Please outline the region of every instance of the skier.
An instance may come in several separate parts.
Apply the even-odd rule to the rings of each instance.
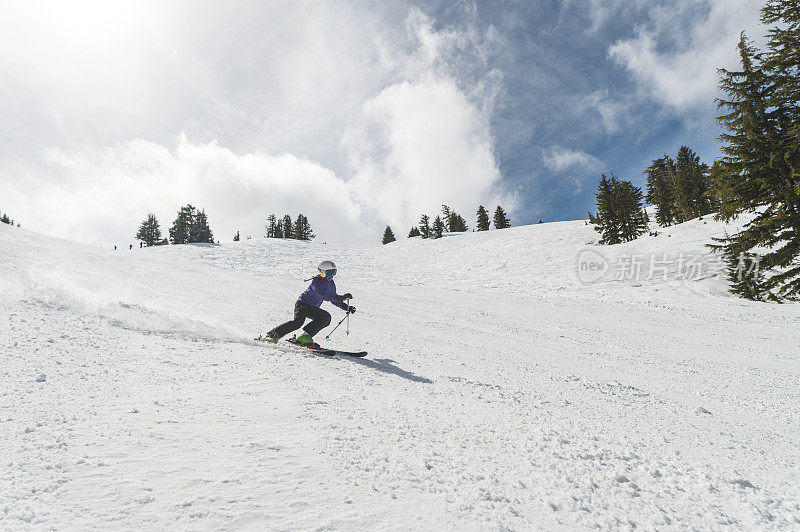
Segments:
[[[303,328],[304,333],[296,339],[297,342],[306,345],[316,346],[312,337],[318,332],[329,325],[331,321],[331,315],[320,307],[323,301],[328,301],[349,313],[354,313],[356,309],[344,302],[352,299],[352,294],[337,295],[336,288],[333,278],[336,274],[336,265],[331,261],[324,261],[317,266],[320,274],[312,278],[309,286],[300,296],[294,307],[294,319],[278,326],[268,332],[261,340],[273,343],[277,343],[280,338],[302,326],[307,318],[312,318],[311,322]]]

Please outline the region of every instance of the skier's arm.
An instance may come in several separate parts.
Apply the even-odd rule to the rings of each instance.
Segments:
[[[320,278],[314,278],[310,286],[311,289],[315,292],[323,299],[330,302],[341,309],[346,310],[348,306],[341,301],[339,296],[334,292],[325,290],[325,286],[321,283],[325,282]]]
[[[348,305],[344,302],[344,298],[341,296],[335,295],[335,296],[334,300],[331,300],[331,304],[332,303],[336,306],[344,310],[348,310]]]
[[[347,293],[343,295],[336,295],[337,302],[333,303],[337,306],[348,312],[351,312],[350,309],[354,312],[354,307],[350,307],[347,302],[353,297],[351,293]]]

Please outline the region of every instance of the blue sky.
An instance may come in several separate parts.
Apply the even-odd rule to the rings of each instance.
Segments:
[[[640,185],[649,161],[686,143],[710,163],[719,151],[715,105],[717,68],[736,66],[735,45],[742,30],[759,39],[758,3],[744,0],[590,0],[462,2],[255,2],[78,1],[33,3],[11,0],[0,7],[0,208],[31,229],[96,245],[127,245],[147,212],[156,213],[165,232],[179,206],[188,203],[205,208],[219,240],[230,240],[235,232],[261,237],[267,214],[306,213],[320,239],[337,244],[377,244],[387,223],[402,235],[424,213],[435,215],[442,203],[448,203],[472,222],[478,204],[506,206],[515,225],[585,217],[594,204],[594,189],[600,172],[613,172]]]
[[[504,95],[491,121],[499,161],[504,180],[520,191],[520,207],[515,214],[518,223],[583,218],[594,205],[594,191],[600,172],[612,172],[643,186],[642,172],[651,160],[666,152],[674,154],[682,143],[691,146],[709,163],[719,154],[713,81],[700,87],[681,83],[684,74],[704,65],[692,66],[710,45],[730,48],[711,69],[730,65],[737,58],[730,41],[742,30],[758,34],[756,3],[730,2],[727,7],[713,2],[480,2],[473,5],[481,24],[491,25],[503,39],[494,51],[493,64],[503,72]],[[616,52],[622,42],[641,46],[646,39],[653,39],[653,50],[660,60],[638,67],[650,70],[671,65],[675,80],[659,90],[649,86],[647,77],[629,68],[625,58]],[[471,8],[455,8],[447,1],[429,13],[443,25],[463,17]],[[668,90],[674,93],[673,99],[661,92]],[[560,154],[563,164],[554,161]],[[723,16],[731,19],[723,25]]]

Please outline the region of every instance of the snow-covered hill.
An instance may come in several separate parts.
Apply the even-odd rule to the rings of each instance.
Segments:
[[[545,224],[484,233],[452,235],[437,241],[413,239],[370,248],[332,248],[320,243],[273,240],[118,251],[93,249],[0,224],[0,528],[200,528],[315,529],[448,528],[452,529],[655,528],[800,528],[800,307],[747,302],[727,295],[718,265],[703,246],[726,228],[711,220],[696,220],[620,246],[595,246],[596,233],[582,221]],[[338,263],[338,290],[355,294],[349,337],[341,327],[325,345],[369,350],[368,359],[323,358],[288,347],[256,344],[251,339],[290,317],[294,301],[323,258]],[[342,312],[326,305],[337,321]]]

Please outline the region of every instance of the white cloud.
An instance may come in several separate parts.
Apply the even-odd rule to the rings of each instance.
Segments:
[[[268,213],[297,215],[302,212],[309,217],[320,239],[333,243],[366,242],[375,239],[374,230],[360,219],[361,208],[353,199],[348,185],[331,171],[316,163],[287,154],[276,156],[260,153],[238,154],[214,142],[194,143],[181,136],[173,150],[153,142],[137,139],[109,147],[67,152],[50,148],[43,156],[49,170],[46,181],[38,177],[34,183],[19,175],[5,199],[26,213],[35,213],[35,228],[51,234],[80,241],[124,245],[132,243],[135,230],[147,213],[154,212],[160,220],[164,237],[180,206],[190,203],[199,208],[205,208],[217,239],[230,241],[237,230],[246,235],[263,236],[263,227]],[[36,194],[27,193],[34,185],[38,188]],[[81,209],[63,208],[80,205]]]
[[[444,202],[469,218],[480,202],[497,203],[491,188],[500,180],[500,173],[495,160],[487,127],[478,111],[457,88],[452,80],[430,80],[416,83],[403,82],[385,89],[365,105],[363,121],[358,128],[351,129],[345,143],[351,154],[351,164],[357,173],[351,182],[353,192],[363,206],[377,215],[386,216],[390,223],[403,227],[413,225],[422,213],[434,214]]]
[[[591,24],[585,28],[587,33],[593,33],[598,31],[611,20],[617,20],[621,18],[625,18],[629,13],[637,11],[648,5],[652,4],[652,0],[564,0],[562,7],[562,16],[570,16],[570,11],[577,8],[585,12]]]
[[[440,33],[433,31],[431,21],[417,10],[412,10],[408,20],[409,33],[417,37],[418,47],[411,55],[405,69],[405,80],[388,86],[364,104],[361,117],[348,130],[341,144],[347,153],[354,176],[350,182],[354,195],[369,214],[386,218],[389,223],[402,227],[413,225],[423,213],[436,214],[444,202],[469,219],[480,203],[492,204],[501,203],[510,211],[516,206],[513,195],[495,190],[501,177],[494,152],[488,120],[494,98],[499,91],[500,80],[491,71],[478,83],[472,85],[473,92],[468,95],[460,88],[456,74],[459,59],[475,66],[470,57],[479,63],[493,36],[483,37],[473,28],[460,32],[451,29]]]
[[[58,2],[37,7],[21,1],[0,7],[0,97],[0,137],[11,140],[0,148],[0,170],[13,177],[0,183],[0,195],[18,206],[13,214],[30,228],[95,244],[128,241],[147,212],[156,212],[165,230],[179,206],[189,202],[206,210],[219,239],[230,239],[236,230],[259,235],[267,213],[306,213],[321,239],[342,243],[377,243],[384,223],[406,226],[446,201],[468,218],[479,202],[497,202],[499,174],[489,123],[495,100],[502,90],[502,76],[488,65],[487,55],[498,35],[473,23],[439,29],[422,11],[389,6],[379,11],[341,2],[247,4],[236,10],[217,2],[121,2],[80,1],[58,11]],[[513,210],[513,196],[506,194],[504,205]],[[181,132],[187,132],[174,146],[174,139]]]
[[[736,66],[738,57],[736,47],[741,31],[746,30],[752,39],[764,31],[758,26],[759,3],[748,0],[710,0],[701,4],[685,0],[662,7],[653,7],[650,11],[649,23],[639,29],[637,37],[618,41],[609,48],[609,56],[629,70],[645,91],[657,100],[679,111],[687,111],[698,106],[710,106],[717,95],[718,68]]]
[[[585,152],[578,150],[573,150],[559,146],[554,145],[543,152],[543,162],[547,168],[559,173],[563,173],[566,177],[575,187],[574,193],[579,194],[582,190],[583,185],[586,178],[590,173],[599,174],[603,163],[597,158]]]
[[[618,133],[626,119],[626,108],[624,104],[614,101],[609,97],[608,90],[596,91],[582,98],[579,103],[577,110],[582,111],[591,111],[597,114],[600,120],[600,124],[607,134],[613,134]]]
[[[596,168],[602,164],[597,158],[585,152],[578,150],[573,150],[558,146],[551,146],[544,154],[543,159],[546,166],[552,170],[561,171],[578,168],[579,169],[589,169]]]

